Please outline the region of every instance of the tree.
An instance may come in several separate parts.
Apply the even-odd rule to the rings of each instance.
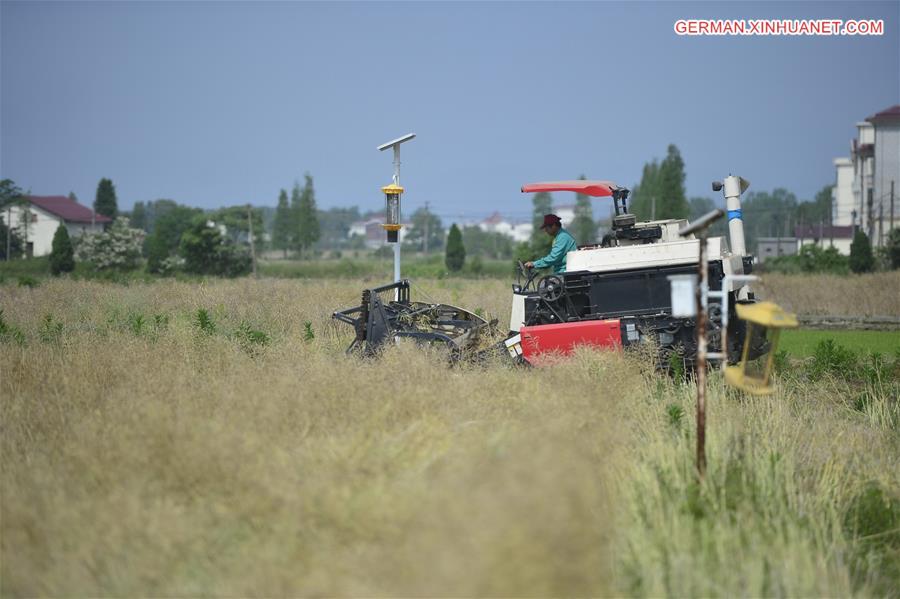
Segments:
[[[463,243],[466,249],[467,256],[501,259],[507,259],[513,256],[513,238],[498,232],[483,231],[479,226],[464,226],[462,230]],[[531,257],[526,257],[526,262]]]
[[[796,207],[796,215],[794,220],[800,225],[810,225],[814,226],[830,224],[831,220],[832,190],[833,185],[827,185],[820,190],[816,195],[814,201],[806,201],[798,203]]]
[[[644,164],[641,180],[632,190],[629,212],[634,213],[639,220],[648,220],[655,216],[654,204],[659,198],[659,165],[655,158],[652,162]]]
[[[440,251],[444,244],[444,230],[440,218],[425,207],[420,207],[411,215],[411,226],[404,238],[404,246],[416,251]]]
[[[53,275],[58,275],[64,272],[70,272],[74,270],[75,265],[73,248],[66,226],[60,223],[55,232],[52,242],[52,247],[49,259],[50,270]]]
[[[533,207],[533,228],[531,236],[531,251],[533,255],[540,257],[549,253],[553,240],[540,229],[543,223],[544,215],[551,213],[553,208],[553,199],[551,194],[547,192],[538,192],[532,197]]]
[[[351,207],[333,207],[327,210],[319,210],[318,214],[321,230],[321,237],[317,245],[330,249],[337,249],[350,246],[348,235],[352,224],[362,219],[358,207]]]
[[[716,209],[716,203],[711,199],[707,197],[692,197],[689,202],[689,210],[688,219],[692,222],[698,219],[704,215]],[[725,236],[727,232],[727,218],[722,218],[710,225],[709,232],[709,236]]]
[[[689,211],[689,205],[686,197],[684,163],[677,146],[669,144],[666,157],[660,163],[655,160],[644,165],[641,181],[632,192],[630,212],[637,216],[638,220],[661,219],[676,219],[687,218]]]
[[[140,201],[135,203],[130,216],[130,222],[132,227],[147,231],[147,213],[144,202]]]
[[[2,179],[0,183],[0,211],[5,212],[0,223],[0,257],[9,260],[12,256],[21,254],[24,246],[22,239],[15,227],[11,223],[11,206],[22,205],[24,201],[24,192],[10,179]]]
[[[0,220],[0,259],[8,260],[17,255],[21,255],[23,248],[22,240],[16,229],[7,227],[4,220]]]
[[[107,216],[114,219],[118,214],[116,193],[112,180],[103,177],[98,184],[94,206],[95,213]]]
[[[299,183],[295,181],[291,191],[291,200],[290,205],[291,217],[290,224],[291,222],[290,233],[290,247],[296,251],[300,251],[298,240],[299,222],[300,216],[302,193]]]
[[[793,226],[797,224],[796,217],[797,198],[793,193],[783,188],[777,188],[770,192],[751,192],[746,195],[742,203],[743,219],[746,245],[748,249],[755,248],[760,237],[771,237],[794,236]]]
[[[582,244],[589,244],[595,241],[597,227],[593,217],[593,208],[588,194],[578,193],[576,195],[575,216],[570,227],[577,243]],[[586,180],[583,174],[578,178],[581,180]]]
[[[235,243],[249,243],[248,206],[244,204],[235,206],[223,207],[208,214],[210,220],[214,221],[218,225],[224,225],[228,238]],[[254,242],[258,244],[263,228],[263,220],[261,208],[251,208],[252,225],[254,233]]]
[[[291,245],[291,234],[293,227],[293,220],[286,190],[281,189],[279,195],[273,226],[272,237],[272,244],[275,249],[282,250],[286,259],[287,252]]]
[[[298,212],[297,247],[301,253],[307,249],[311,248],[319,239],[321,235],[321,231],[316,207],[312,177],[308,173],[304,175],[305,182],[300,199]]]
[[[889,264],[891,269],[900,269],[900,228],[896,228],[891,230],[888,235],[886,247]]]
[[[154,204],[154,221],[152,227],[152,232],[147,238],[145,246],[145,253],[147,257],[147,270],[152,273],[161,272],[163,262],[178,252],[182,235],[192,224],[194,219],[203,213],[201,209],[179,205],[170,200],[157,200]]]
[[[76,255],[77,260],[92,263],[96,270],[114,269],[119,270],[129,270],[137,267],[141,257],[141,250],[145,234],[143,230],[131,228],[128,219],[124,217],[118,217],[103,233],[87,233],[82,235],[77,246]]]
[[[208,221],[205,215],[198,215],[182,236],[179,249],[184,261],[185,270],[192,273],[232,277],[246,274],[250,272],[252,265],[251,257],[246,248],[236,245],[220,233],[219,229]]]
[[[445,263],[448,269],[452,272],[456,272],[461,270],[465,264],[466,252],[462,237],[462,233],[455,223],[451,227],[447,239],[445,257]]]
[[[851,271],[857,274],[871,272],[874,268],[875,262],[870,242],[868,236],[861,230],[857,230],[851,243],[850,252],[849,263]]]
[[[656,203],[656,219],[680,219],[688,217],[689,209],[686,197],[684,163],[677,146],[670,144],[667,149],[667,157],[660,163],[657,186],[658,195]]]

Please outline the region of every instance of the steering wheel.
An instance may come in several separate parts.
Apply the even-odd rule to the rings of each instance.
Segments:
[[[539,282],[537,288],[537,292],[542,299],[547,302],[554,302],[560,299],[565,291],[563,283],[560,277],[553,275],[549,275],[542,278]]]
[[[526,291],[533,281],[537,275],[537,269],[530,269],[526,268],[524,263],[520,260],[517,260],[517,264],[519,271],[526,281],[522,287],[522,291]]]

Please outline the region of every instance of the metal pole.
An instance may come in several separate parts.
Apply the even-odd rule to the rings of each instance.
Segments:
[[[6,240],[6,261],[10,261],[11,243],[11,236],[12,232],[11,225],[11,205],[9,205],[7,209],[6,230],[7,239]]]
[[[401,278],[400,230],[398,232],[398,237],[393,249],[394,255],[394,283],[400,282]],[[394,167],[393,182],[395,186],[400,186],[400,144],[393,145],[394,162],[393,160]],[[399,300],[399,289],[395,291],[395,300]],[[402,221],[398,208],[398,222]]]
[[[887,231],[889,236],[894,229],[894,183],[895,182],[891,181],[891,228]]]
[[[423,246],[423,252],[426,256],[428,253],[428,247],[430,228],[430,221],[429,202],[425,201],[425,226]]]
[[[829,242],[830,247],[834,247],[834,228],[833,217],[835,209],[835,203],[833,199],[831,209],[829,212],[829,226],[830,244]]]
[[[248,233],[251,254],[252,262],[252,273],[254,278],[258,278],[257,267],[257,263],[255,251],[255,247],[252,217],[252,209],[250,204],[247,205],[248,215],[248,227],[249,235]]]
[[[707,231],[703,229],[700,233],[699,266],[699,282],[695,295],[695,299],[697,310],[696,330],[697,340],[697,402],[696,423],[697,431],[696,464],[699,477],[703,479],[706,469],[705,439],[706,419],[705,409],[706,389],[707,348],[706,325],[706,313],[704,307],[704,297],[708,282]]]
[[[879,202],[879,211],[878,234],[878,246],[881,247],[884,245],[883,238],[883,202]]]

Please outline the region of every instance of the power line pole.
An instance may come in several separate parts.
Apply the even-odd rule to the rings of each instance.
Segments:
[[[11,202],[7,207],[6,230],[6,261],[10,261],[12,227],[11,229]]]
[[[425,228],[424,235],[423,252],[426,256],[428,254],[428,250],[430,227],[430,220],[429,203],[427,200],[425,203]]]
[[[883,242],[883,202],[879,202],[879,211],[878,234],[878,246],[881,247],[884,245]]]
[[[252,217],[252,209],[250,204],[248,203],[247,207],[248,223],[248,233],[252,264],[252,273],[255,279],[257,277],[257,262],[256,258],[254,237]]]
[[[890,226],[889,235],[891,230],[893,230],[894,226],[894,197],[895,199],[894,190],[894,182],[892,179],[891,183],[890,200]]]
[[[833,216],[834,216],[835,207],[834,205],[836,201],[832,200],[832,207],[829,213],[829,223],[830,243],[830,247],[834,246]]]

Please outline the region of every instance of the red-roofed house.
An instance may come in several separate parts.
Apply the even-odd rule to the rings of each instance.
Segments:
[[[64,223],[71,237],[76,237],[88,232],[101,232],[104,226],[113,221],[108,217],[96,213],[91,209],[66,196],[24,196],[28,204],[21,206],[11,206],[0,214],[0,219],[15,228],[24,239],[28,254],[35,256],[48,255],[51,251],[53,237],[59,225]]]

